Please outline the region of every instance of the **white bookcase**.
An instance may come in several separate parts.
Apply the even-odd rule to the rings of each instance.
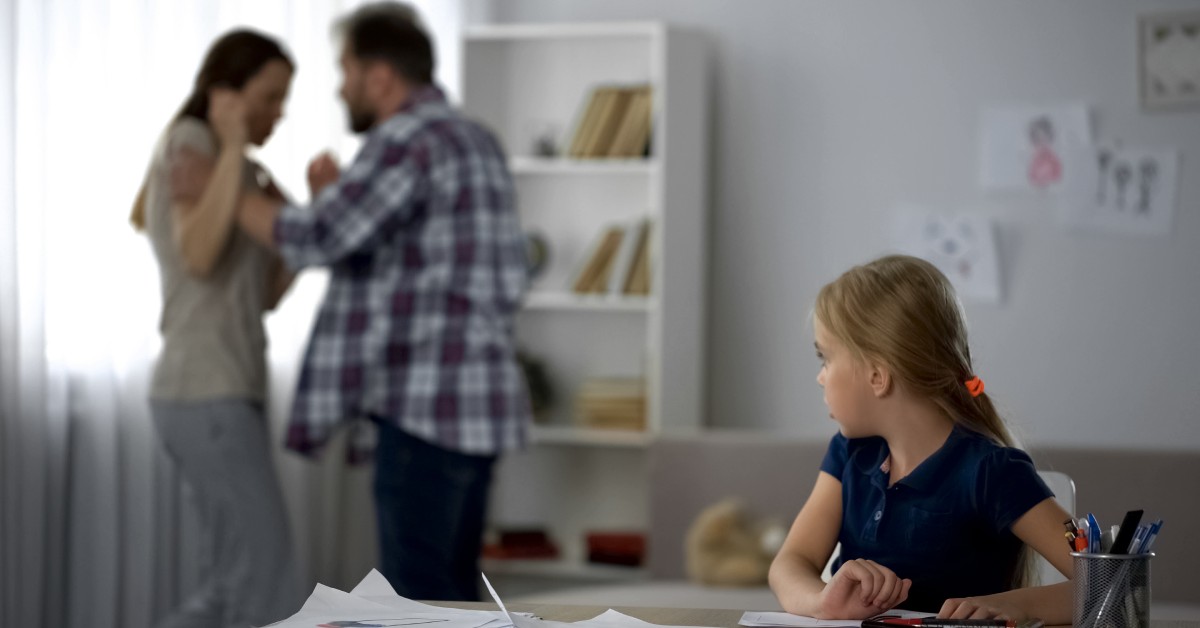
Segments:
[[[551,246],[547,268],[533,284],[516,327],[520,347],[541,360],[554,386],[556,401],[545,422],[536,425],[530,450],[505,457],[498,466],[489,519],[496,527],[546,527],[564,555],[560,561],[486,561],[488,574],[525,573],[532,577],[608,579],[639,576],[639,570],[587,565],[583,537],[588,530],[648,530],[646,445],[664,430],[701,428],[704,424],[705,345],[708,128],[705,53],[700,36],[659,23],[594,23],[582,24],[494,25],[468,28],[463,41],[463,109],[497,133],[510,156],[523,226],[544,236]],[[634,159],[575,159],[535,156],[536,137],[551,129],[563,154],[593,87],[600,85],[649,83],[654,91],[650,157]],[[607,227],[644,217],[650,218],[651,288],[649,296],[580,296],[569,291],[570,278],[593,239]],[[647,428],[645,432],[578,428],[573,416],[574,398],[582,382],[592,377],[644,377],[647,387]]]

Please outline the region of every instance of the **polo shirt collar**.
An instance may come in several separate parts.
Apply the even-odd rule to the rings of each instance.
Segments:
[[[908,475],[896,483],[920,491],[929,491],[941,482],[944,470],[958,458],[960,450],[966,439],[977,436],[975,432],[964,426],[956,424],[942,446]],[[873,437],[878,443],[874,456],[856,456],[855,461],[859,471],[871,477],[874,483],[886,489],[888,480],[887,474],[881,471],[881,467],[890,453],[885,440],[880,437]]]
[[[907,476],[898,482],[918,491],[929,491],[938,485],[944,478],[946,468],[954,463],[967,439],[975,433],[961,424],[956,424],[943,445],[928,458],[920,464]]]

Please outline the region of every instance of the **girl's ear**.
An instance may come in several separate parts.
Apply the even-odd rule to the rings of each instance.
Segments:
[[[893,391],[893,383],[889,369],[886,364],[872,360],[867,362],[868,372],[868,382],[873,393],[876,398],[883,398],[888,396]]]

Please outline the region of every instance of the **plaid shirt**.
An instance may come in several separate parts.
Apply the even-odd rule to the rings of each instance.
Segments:
[[[408,433],[452,451],[487,455],[523,445],[531,413],[525,380],[514,353],[513,320],[526,285],[524,241],[515,206],[513,183],[500,145],[488,131],[452,110],[436,86],[418,91],[398,113],[372,129],[358,155],[339,180],[322,191],[309,208],[285,205],[273,226],[280,254],[292,269],[326,265],[331,271],[330,283],[311,336],[301,372],[287,436],[287,447],[307,455],[314,454],[342,423],[373,416],[391,422]],[[368,452],[365,446],[350,452],[352,459]]]

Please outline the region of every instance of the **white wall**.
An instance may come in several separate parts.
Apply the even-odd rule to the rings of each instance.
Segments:
[[[904,200],[948,211],[980,211],[999,220],[1005,299],[1000,306],[966,303],[977,370],[1027,443],[1200,450],[1200,110],[1148,114],[1139,110],[1136,79],[1136,19],[1139,11],[1200,7],[1197,1],[1041,0],[929,0],[885,3],[860,0],[595,0],[499,0],[483,10],[468,0],[468,18],[500,22],[660,20],[706,33],[712,46],[714,122],[710,307],[709,424],[716,427],[772,428],[823,438],[832,433],[818,385],[807,315],[819,287],[845,269],[889,250],[889,207]],[[979,108],[996,103],[1088,102],[1094,107],[1098,136],[1134,145],[1178,147],[1183,154],[1175,232],[1167,238],[1069,234],[1056,227],[1051,200],[983,194],[976,183]]]

